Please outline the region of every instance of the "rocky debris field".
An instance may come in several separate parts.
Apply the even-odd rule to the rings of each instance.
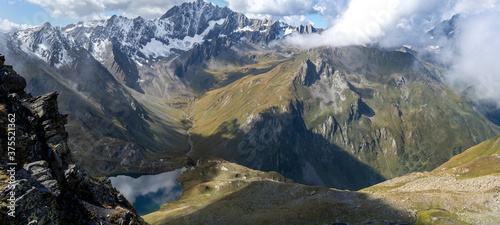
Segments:
[[[472,224],[497,224],[500,220],[500,175],[498,174],[469,178],[464,178],[451,174],[419,173],[413,173],[408,175],[390,180],[363,190],[362,191],[392,205],[409,209],[415,213],[424,214],[427,210],[438,209],[447,212],[446,217],[434,216],[435,220],[451,219],[455,221],[461,221]]]

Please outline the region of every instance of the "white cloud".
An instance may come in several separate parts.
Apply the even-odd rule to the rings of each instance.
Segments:
[[[454,6],[453,11],[453,13],[468,14],[477,14],[485,11],[491,9],[496,8],[500,5],[499,4],[498,0],[487,0],[477,1],[465,0],[461,0]]]
[[[293,26],[313,24],[315,23],[307,19],[306,15],[313,14],[317,14],[322,16],[325,18],[329,18],[335,10],[340,10],[347,0],[225,0],[228,4],[229,8],[234,11],[244,13],[249,18],[279,20],[284,22]],[[326,7],[326,4],[330,6],[334,5],[339,6],[334,9],[331,7]]]
[[[239,12],[254,14],[259,14],[275,16],[281,16],[302,15],[312,13],[314,13],[315,0],[224,0],[228,3],[228,7],[233,10]]]
[[[330,28],[326,30],[320,35],[312,35],[309,37],[293,36],[288,40],[293,44],[308,48],[324,45],[344,46],[347,45],[357,45],[377,42],[387,35],[391,33],[396,28],[406,32],[410,31],[414,27],[422,28],[424,19],[429,19],[429,11],[437,12],[443,1],[435,0],[424,1],[414,0],[408,0],[404,1],[396,0],[383,0],[379,1],[365,0],[351,0],[346,8],[343,4],[323,5],[322,12],[329,11],[337,12],[337,16],[331,17]],[[417,22],[419,26],[413,26]],[[328,9],[333,7],[333,11]],[[312,39],[317,40],[321,41],[312,41]],[[324,4],[329,2],[322,2]]]
[[[319,0],[313,7],[313,8],[319,15],[323,16],[324,20],[327,21],[333,21],[338,18],[339,15],[346,11],[349,1],[347,0]]]
[[[65,17],[83,19],[99,19],[103,18],[105,8],[101,1],[97,0],[55,0],[51,1],[41,0],[27,0],[30,2],[44,7],[50,12],[52,17],[56,18]]]
[[[308,20],[307,19],[305,16],[301,15],[293,15],[291,16],[283,16],[283,18],[282,20],[286,23],[293,26],[303,25],[307,25],[311,24],[313,25],[315,24]]]
[[[307,48],[325,45],[343,46],[348,45],[358,45],[372,43],[379,43],[381,46],[388,47],[400,46],[404,44],[420,44],[427,41],[426,31],[432,28],[436,23],[445,19],[449,19],[454,14],[459,13],[463,15],[474,14],[493,8],[499,8],[499,0],[487,0],[479,2],[470,0],[453,1],[433,0],[424,1],[416,0],[381,0],[377,1],[369,0],[354,0],[346,1],[322,0],[313,6],[315,10],[330,21],[330,27],[320,35],[298,36],[293,36],[289,38],[289,43]]]
[[[500,106],[500,63],[497,62],[500,57],[500,24],[497,22],[500,21],[500,15],[499,10],[488,10],[478,14],[462,18],[458,26],[456,40],[457,52],[452,61],[452,69],[448,72],[448,76],[451,81],[465,82],[467,84],[475,86],[476,96],[480,99],[488,99],[496,101],[497,105]]]
[[[42,0],[26,0],[46,8],[53,18],[58,18],[65,17],[75,19],[87,20],[102,19],[106,19],[105,12],[118,12],[129,18],[134,18],[138,16],[148,19],[158,18],[174,6],[179,5],[185,2],[191,2],[195,0],[171,0],[167,1],[161,0],[65,0],[54,0],[50,1]],[[306,24],[312,23],[304,18],[306,14],[314,14],[319,13],[327,18],[332,13],[332,7],[326,9],[325,4],[343,6],[347,0],[225,0],[230,8],[235,11],[244,13],[250,18],[281,20],[293,25]],[[345,2],[341,4],[336,2]]]
[[[42,0],[27,0],[30,2],[46,8],[54,18],[67,17],[75,19],[91,20],[96,19],[103,19],[105,12],[121,12],[125,16],[132,18],[139,16],[149,19],[156,18],[164,14],[169,9],[176,5],[190,1],[188,0],[171,0],[167,1],[161,0],[54,0],[50,1]]]
[[[437,44],[444,47],[439,59],[449,65],[451,69],[447,72],[447,80],[474,86],[476,91],[476,96],[480,99],[495,100],[500,107],[500,64],[498,60],[500,56],[500,14],[500,1],[496,0],[475,1],[469,0],[449,1],[435,0],[422,1],[416,0],[382,0],[378,1],[366,0],[350,0],[345,9],[325,0],[322,4],[314,6],[319,12],[332,14],[329,28],[321,34],[301,35],[296,34],[286,39],[287,43],[304,48],[310,48],[327,45],[336,46],[358,45],[376,43],[383,47],[398,47],[406,44],[418,46],[424,48],[431,44]],[[449,39],[442,34],[431,39],[427,33],[433,26],[457,13],[461,15],[456,24],[454,39]]]
[[[32,26],[24,24],[19,24],[12,22],[7,19],[1,19],[0,17],[0,32],[2,33],[6,33],[18,30],[31,28]]]
[[[174,6],[179,5],[185,2],[191,2],[195,0],[167,0],[169,1],[161,0],[102,0],[107,3],[105,3],[107,11],[119,11],[123,12],[123,15],[128,17],[133,18],[140,16],[147,19],[151,19],[156,18],[161,16]]]

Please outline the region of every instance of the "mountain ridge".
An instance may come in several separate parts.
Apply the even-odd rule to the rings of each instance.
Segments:
[[[498,133],[498,129],[451,90],[442,83],[410,54],[362,47],[344,47],[340,48],[324,48],[299,53],[286,59],[264,53],[262,59],[254,64],[221,71],[209,71],[212,76],[221,79],[239,76],[238,80],[225,86],[216,87],[198,98],[196,102],[194,120],[197,126],[191,131],[196,150],[190,155],[195,159],[206,154],[223,158],[251,168],[267,171],[275,170],[298,182],[313,185],[323,184],[304,180],[307,174],[312,177],[318,176],[331,187],[355,189],[356,185],[350,181],[339,182],[340,175],[330,175],[334,171],[343,171],[362,167],[349,166],[333,169],[324,169],[324,167],[349,162],[349,158],[334,156],[337,150],[348,152],[358,160],[374,169],[385,178],[393,178],[410,172],[433,169],[453,155],[460,153],[464,143],[475,144],[476,134],[486,138]],[[365,179],[354,179],[372,182],[368,186],[377,183],[376,174],[367,173]],[[437,122],[447,124],[454,120],[455,126],[460,126],[463,133],[453,132],[459,128],[446,125],[434,127]],[[445,112],[449,117],[437,117],[436,111]],[[330,171],[321,175],[313,171]],[[250,74],[241,76],[246,70]],[[461,114],[471,116],[462,118]],[[429,107],[424,111],[423,106]]]
[[[14,57],[16,65],[28,71],[30,92],[37,93],[49,89],[66,91],[61,97],[61,108],[72,115],[69,120],[70,143],[82,165],[94,174],[105,175],[124,173],[153,173],[192,164],[186,154],[196,158],[213,155],[256,169],[277,171],[298,182],[340,188],[359,189],[386,179],[417,171],[430,170],[467,148],[499,133],[499,128],[491,124],[468,102],[445,85],[433,64],[419,61],[412,51],[391,50],[362,46],[352,46],[339,48],[323,47],[308,50],[296,49],[280,42],[292,32],[320,32],[311,26],[290,27],[282,22],[250,19],[240,13],[199,1],[194,3],[184,3],[155,20],[131,19],[117,16],[101,21],[84,22],[62,28],[52,28],[65,43],[56,38],[51,46],[76,58],[70,63],[55,62],[66,54],[58,52],[43,51],[43,36],[31,38],[34,44],[20,47],[16,38],[25,32],[33,34],[36,29],[9,34],[3,49]],[[22,51],[23,47],[37,48],[54,62],[45,61],[31,51]],[[174,26],[183,27],[177,33]]]
[[[96,174],[116,174],[120,171],[130,173],[147,164],[143,162],[135,163],[131,168],[123,170],[125,163],[109,157],[97,158],[92,152],[97,153],[102,146],[90,144],[116,142],[117,148],[111,151],[122,156],[124,150],[132,158],[142,157],[157,154],[173,160],[170,166],[163,162],[163,168],[175,169],[187,161],[181,154],[188,145],[184,132],[182,104],[190,97],[190,90],[181,74],[177,74],[178,67],[184,63],[172,56],[180,54],[185,47],[161,56],[168,59],[153,59],[141,53],[140,49],[155,41],[175,43],[183,37],[192,40],[199,38],[193,42],[189,41],[188,46],[207,46],[210,42],[202,39],[211,35],[218,39],[217,44],[229,38],[212,32],[215,27],[218,31],[226,29],[229,35],[233,30],[227,21],[224,28],[220,18],[239,18],[244,26],[255,23],[258,29],[265,31],[267,27],[257,20],[250,20],[243,15],[235,13],[226,8],[217,7],[207,3],[198,1],[197,3],[186,3],[181,6],[195,8],[205,16],[197,18],[203,22],[195,32],[186,30],[184,34],[173,34],[170,41],[168,29],[174,24],[168,20],[197,17],[181,10],[171,18],[145,20],[141,18],[131,19],[116,16],[104,21],[84,22],[62,28],[51,26],[48,22],[40,27],[10,33],[2,37],[2,50],[14,64],[30,82],[28,88],[31,93],[40,94],[53,90],[63,91],[61,108],[70,114],[68,129],[72,134],[69,141],[79,158],[92,158],[83,162],[97,161],[99,165],[83,165]],[[242,35],[253,36],[257,41],[266,32],[244,30],[235,33],[237,39]],[[139,170],[160,171],[153,167]],[[99,123],[91,117],[100,118],[105,123]],[[141,36],[154,30],[157,34]],[[215,12],[222,11],[229,15],[221,15]],[[82,141],[72,137],[84,137]],[[189,59],[184,66],[188,69]],[[136,99],[142,99],[140,104]]]
[[[439,169],[429,172],[408,174],[355,192],[323,187],[300,185],[276,172],[268,172],[256,171],[215,157],[204,157],[198,160],[196,164],[181,175],[178,179],[183,185],[185,191],[180,199],[165,204],[156,212],[144,216],[145,220],[152,224],[183,224],[187,221],[194,223],[208,223],[231,224],[235,223],[252,224],[260,223],[273,224],[279,223],[294,224],[419,224],[494,224],[499,222],[500,203],[498,196],[500,190],[498,186],[500,164],[484,164],[485,161],[476,161],[493,153],[499,153],[499,135],[467,150],[454,157],[461,158],[466,157],[462,165],[469,165],[473,162],[480,164],[470,168],[485,168],[490,166],[495,170],[471,177],[464,168],[454,167],[445,170]],[[456,160],[452,159],[438,168],[448,165]]]

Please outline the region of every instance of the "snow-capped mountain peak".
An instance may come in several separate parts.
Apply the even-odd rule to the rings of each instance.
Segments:
[[[72,58],[68,52],[69,48],[84,48],[103,64],[112,54],[119,54],[123,55],[139,64],[152,59],[170,57],[189,50],[206,41],[211,42],[217,40],[220,44],[231,45],[237,44],[244,41],[256,44],[265,44],[294,32],[307,33],[317,31],[311,27],[293,27],[282,22],[266,20],[249,19],[243,14],[234,12],[226,7],[220,7],[201,0],[194,2],[181,4],[170,9],[160,18],[149,20],[139,17],[132,19],[120,16],[113,16],[106,20],[83,22],[69,25],[63,28],[53,27],[47,24],[40,27],[16,32],[11,36],[20,44],[23,51],[31,52],[46,62],[50,62],[54,65],[71,64]]]
[[[53,27],[50,23],[46,23],[41,26],[24,30],[17,31],[11,34],[11,38],[15,40],[14,43],[23,51],[34,55],[41,59],[52,66],[60,67],[65,64],[70,65],[74,61],[74,57],[72,57],[70,52],[75,49],[75,43],[72,37],[63,31],[58,27]]]

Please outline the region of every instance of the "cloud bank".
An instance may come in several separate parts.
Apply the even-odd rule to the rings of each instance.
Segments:
[[[426,29],[430,29],[436,20],[442,20],[443,11],[446,10],[448,3],[438,0],[421,1],[417,0],[408,0],[404,1],[396,0],[382,0],[378,1],[364,0],[352,0],[345,4],[327,4],[322,6],[321,10],[337,16],[330,16],[330,27],[320,35],[302,36],[295,36],[288,39],[289,43],[306,48],[316,47],[324,45],[344,46],[349,45],[358,45],[379,42],[386,40],[392,39],[391,44],[402,35],[408,37],[409,33],[419,34],[424,33]]]
[[[459,14],[465,17],[482,13],[488,10],[499,8],[499,0],[487,0],[479,2],[470,0],[449,1],[437,0],[430,0],[426,1],[414,0],[381,0],[377,1],[367,0],[355,0],[345,1],[325,0],[316,3],[313,7],[319,13],[323,15],[325,19],[329,19],[330,26],[321,34],[315,34],[306,36],[300,35],[290,37],[287,41],[293,45],[308,48],[329,45],[335,46],[358,45],[376,43],[383,47],[393,47],[408,44],[420,45],[428,43],[430,36],[426,33],[442,20],[449,19],[455,14]]]
[[[185,2],[189,2],[189,0],[171,0],[167,1],[161,0],[53,0],[49,1],[43,0],[27,0],[27,1],[41,6],[45,8],[50,12],[52,17],[56,18],[65,17],[76,19],[90,20],[105,19],[105,12],[121,12],[125,16],[132,18],[139,16],[148,19],[158,18],[174,6]]]
[[[490,10],[474,15],[465,18],[461,20],[457,27],[456,50],[457,54],[453,57],[451,69],[448,71],[447,76],[452,82],[457,82],[464,83],[468,86],[474,86],[476,97],[480,99],[493,100],[500,107],[500,64],[498,60],[500,57],[500,22],[500,10],[490,9]]]
[[[293,35],[286,39],[286,43],[303,48],[311,48],[328,45],[337,46],[376,44],[383,48],[393,48],[408,45],[423,49],[431,45],[440,46],[442,50],[436,59],[446,63],[449,69],[446,73],[447,81],[454,83],[461,83],[462,87],[474,87],[478,99],[494,100],[500,107],[500,65],[498,61],[500,54],[500,1],[496,0],[475,1],[469,0],[450,1],[436,0],[421,1],[417,0],[382,0],[378,1],[366,0],[350,0],[345,7],[329,4],[323,5],[321,10],[325,12],[334,11],[335,17],[330,17],[330,27],[320,34],[302,35]],[[460,19],[456,20],[454,33],[452,38],[443,33],[432,36],[428,33],[437,24],[444,20],[449,19],[456,14],[460,14]]]
[[[1,19],[0,17],[0,33],[6,33],[18,30],[31,28],[32,26],[25,24],[18,24],[8,20],[9,19]]]

